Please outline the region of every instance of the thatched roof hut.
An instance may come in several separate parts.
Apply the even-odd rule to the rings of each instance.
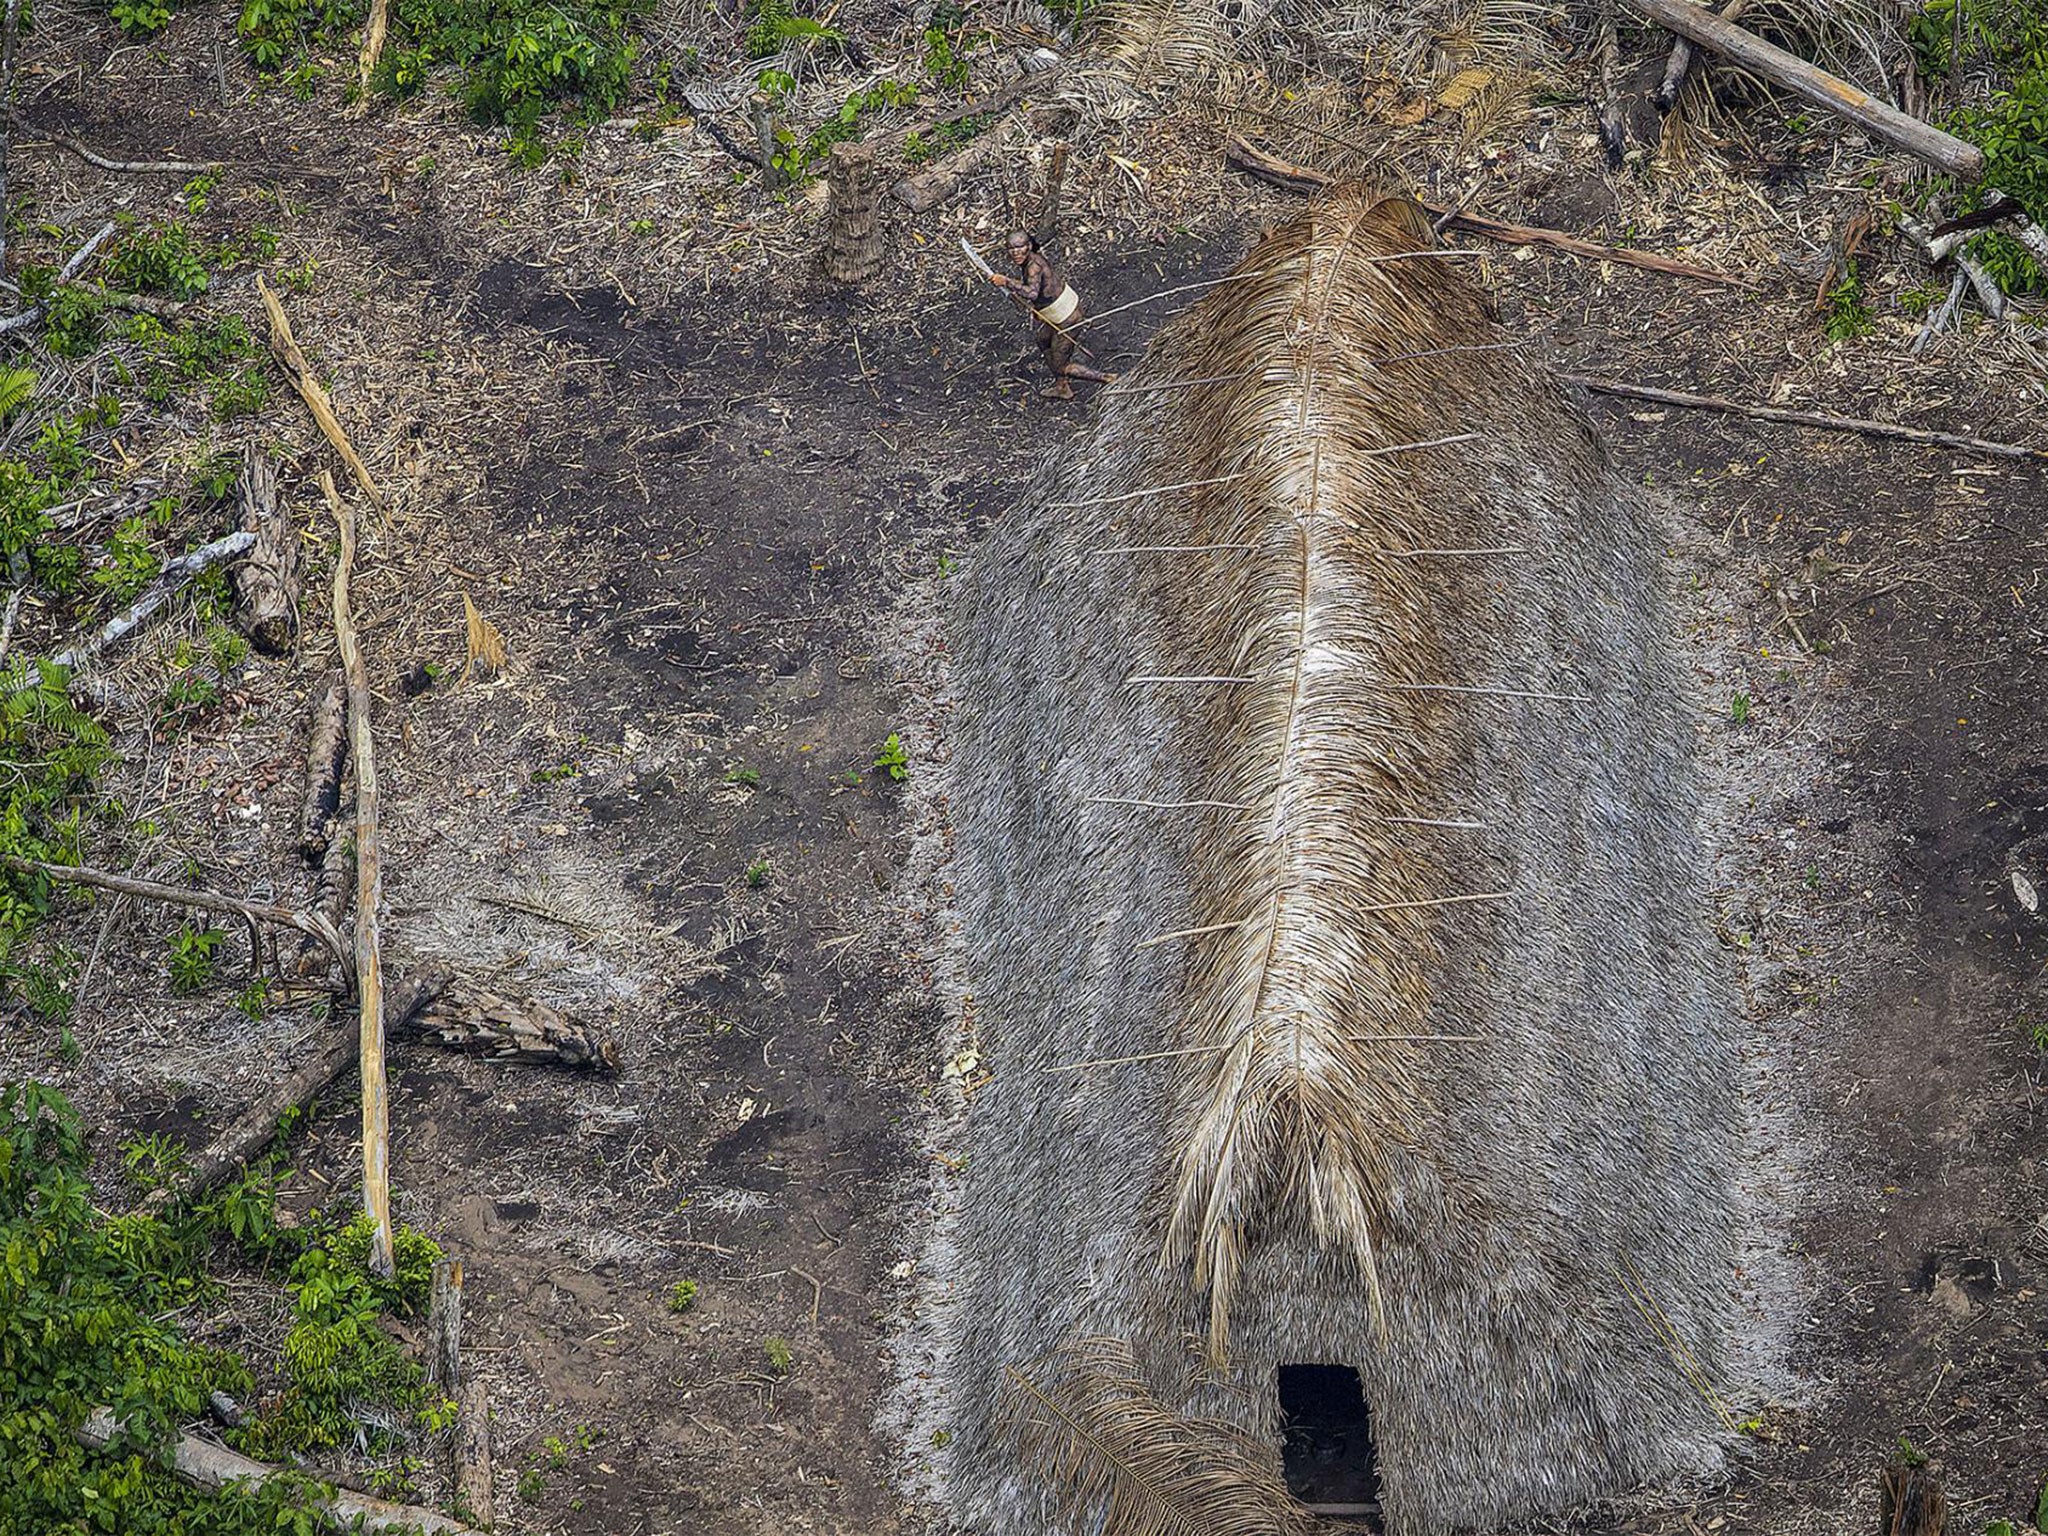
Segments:
[[[1732,1306],[1730,1181],[1736,1139],[1733,1006],[1708,954],[1691,707],[1673,652],[1656,519],[1611,467],[1575,402],[1498,327],[1413,205],[1348,192],[1265,237],[1230,280],[1174,321],[975,558],[954,644],[956,877],[982,1053],[994,1077],[972,1110],[946,1373],[955,1510],[971,1528],[1001,1532],[1292,1529],[1318,1485],[1282,1454],[1283,1419],[1358,1476],[1392,1536],[1502,1524],[1716,1466],[1726,1432],[1719,1390]],[[1356,1372],[1357,1424],[1337,1432],[1315,1419]]]

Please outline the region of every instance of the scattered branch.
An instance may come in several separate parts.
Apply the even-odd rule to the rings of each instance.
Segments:
[[[1898,425],[1874,420],[1792,410],[1742,402],[1725,398],[1624,383],[1561,372],[1560,379],[1593,392],[1686,408],[1708,410],[1821,430],[1844,431],[2009,458],[2048,460],[2048,449]]]
[[[340,1531],[385,1532],[413,1532],[423,1536],[471,1536],[473,1529],[430,1509],[396,1504],[338,1487],[321,1499],[321,1515],[330,1526]],[[258,1485],[289,1474],[285,1471],[191,1436],[180,1434],[171,1446],[171,1470],[184,1481],[213,1492],[239,1484]],[[124,1425],[109,1408],[98,1408],[77,1429],[76,1438],[90,1450],[105,1450],[123,1435]]]
[[[355,480],[374,502],[382,504],[383,497],[334,412],[330,400],[293,337],[288,320],[278,299],[259,274],[255,282],[269,321],[269,342],[271,350],[325,435],[341,457]]]
[[[113,159],[99,154],[75,137],[59,129],[36,127],[27,123],[10,108],[9,119],[15,125],[61,146],[97,168],[117,173],[148,174],[197,175],[220,168],[220,163],[179,160],[131,161]]]
[[[1741,287],[1754,287],[1753,283],[1726,273],[1627,248],[1604,245],[1547,228],[1512,224],[1471,213],[1425,208],[1448,231],[1471,234],[1509,244],[1540,245],[1579,256],[1702,281]],[[1234,135],[1225,148],[1227,162],[1248,174],[1293,192],[1318,193],[1335,184],[1335,177],[1285,161]]]
[[[1983,176],[1985,157],[1981,149],[1906,114],[1857,87],[1772,44],[1691,0],[1630,0],[1637,10],[1672,31],[1826,110],[1849,119],[1881,139],[1916,156],[1960,180],[1974,182]]]
[[[59,272],[52,287],[60,286],[72,280],[116,229],[116,225],[111,221],[105,224],[70,258]],[[0,334],[22,329],[40,322],[46,312],[47,304],[37,303],[26,310],[0,319]]]
[[[8,197],[10,137],[20,16],[21,0],[6,0],[4,23],[4,38],[0,38],[0,108],[4,108],[9,121],[0,123],[0,211],[12,207]],[[0,273],[4,273],[7,231],[4,218],[0,218]]]
[[[243,553],[254,544],[256,536],[246,531],[238,531],[164,563],[157,584],[94,634],[49,658],[54,665],[75,669],[88,662],[144,625],[193,577],[210,566]]]
[[[306,794],[303,807],[300,852],[310,861],[321,861],[329,851],[339,809],[341,780],[347,752],[346,717],[347,689],[345,680],[335,679],[314,708],[308,730]]]
[[[1595,65],[1597,84],[1596,128],[1610,170],[1620,169],[1624,161],[1625,143],[1625,125],[1618,94],[1616,77],[1619,54],[1616,0],[1600,0]]]

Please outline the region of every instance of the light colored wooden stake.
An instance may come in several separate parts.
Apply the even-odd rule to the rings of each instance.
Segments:
[[[279,301],[258,274],[257,287],[270,324],[269,346],[325,435],[342,458],[354,481],[379,505],[384,499],[370,472],[357,453],[332,408],[331,401],[293,337],[288,320]]]
[[[323,471],[320,484],[340,530],[341,549],[334,576],[333,604],[336,635],[349,695],[349,738],[356,783],[355,851],[357,871],[357,909],[354,942],[360,1024],[360,1065],[363,1094],[363,1198],[372,1223],[371,1271],[387,1279],[394,1271],[393,1236],[389,1200],[389,1108],[384,1056],[384,1028],[378,920],[381,900],[381,868],[377,846],[378,796],[370,720],[370,694],[367,671],[350,612],[350,577],[357,546],[354,513],[343,504],[331,473]]]
[[[432,1289],[428,1323],[428,1357],[425,1371],[428,1382],[437,1385],[448,1395],[454,1396],[461,1381],[460,1342],[463,1284],[463,1267],[460,1259],[444,1259],[433,1265]]]
[[[1957,179],[1974,182],[1983,176],[1985,158],[1982,149],[1905,114],[1867,92],[1770,43],[1691,0],[1629,0],[1639,12],[1672,31],[1826,110],[1854,122],[1886,142],[1909,152]]]
[[[388,24],[388,0],[372,0],[359,60],[359,95],[355,114],[360,115],[367,111],[371,78],[379,59],[385,42]]]

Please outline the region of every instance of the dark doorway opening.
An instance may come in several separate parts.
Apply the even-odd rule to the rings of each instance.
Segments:
[[[1290,1493],[1320,1513],[1370,1518],[1379,1514],[1380,1486],[1369,1414],[1357,1370],[1343,1365],[1293,1364],[1278,1367],[1278,1393],[1282,1412],[1283,1470]]]

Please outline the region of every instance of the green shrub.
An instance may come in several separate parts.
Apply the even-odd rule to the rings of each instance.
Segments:
[[[162,0],[112,0],[110,15],[123,32],[131,37],[142,38],[152,36],[165,28],[173,17],[173,9]]]
[[[116,245],[106,264],[109,275],[117,286],[136,291],[167,294],[179,300],[191,300],[208,289],[208,276],[202,247],[181,221],[159,218],[126,234]]]
[[[244,0],[236,28],[258,70],[269,72],[318,43],[334,41],[362,21],[367,7],[352,0]]]
[[[1982,147],[1987,161],[1984,177],[1976,185],[1954,188],[1956,211],[1966,213],[1982,207],[1989,194],[2001,192],[2018,202],[2036,223],[2048,223],[2048,12],[2035,0],[1932,0],[1913,17],[1910,33],[1924,73],[1939,76],[1958,64],[1950,55],[1960,5],[1965,60],[1986,56],[2006,82],[1985,102],[1966,105],[1946,115],[1941,126]],[[2018,240],[1996,229],[1977,236],[1967,247],[2005,291],[2020,294],[2048,286],[2038,263]]]

